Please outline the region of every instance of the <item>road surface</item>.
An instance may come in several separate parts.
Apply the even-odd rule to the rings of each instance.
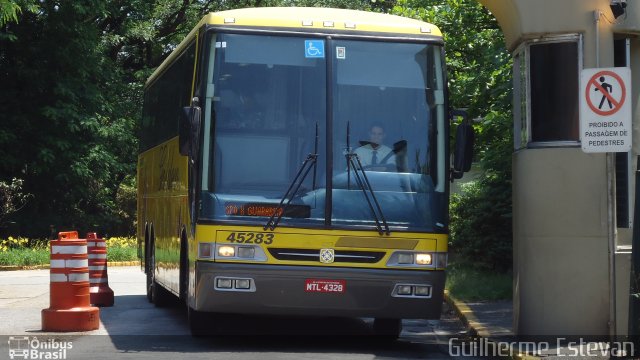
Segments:
[[[368,359],[449,359],[449,338],[463,338],[464,328],[456,317],[446,308],[440,321],[406,320],[399,341],[387,342],[369,336],[371,319],[296,318],[268,317],[243,317],[225,321],[224,325],[237,335],[211,338],[194,338],[190,336],[185,312],[182,306],[158,308],[147,302],[145,294],[145,277],[138,267],[110,267],[109,272],[109,283],[115,294],[115,306],[100,309],[101,324],[99,330],[83,333],[46,333],[41,331],[41,310],[49,307],[49,270],[0,271],[0,358],[22,359],[24,349],[41,358],[92,359],[267,359],[339,359],[343,360]]]

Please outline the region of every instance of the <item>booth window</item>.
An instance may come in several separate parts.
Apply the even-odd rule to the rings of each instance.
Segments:
[[[631,153],[627,152],[619,152],[615,154],[615,170],[616,212],[617,228],[632,228],[632,212],[633,205],[631,199],[630,186],[633,182],[631,165],[633,160]],[[614,67],[628,67],[631,50],[631,39],[624,37],[614,39]]]
[[[577,146],[579,141],[579,100],[578,96],[579,74],[581,67],[581,44],[579,35],[565,35],[525,41],[514,54],[514,105],[516,148],[548,146]]]

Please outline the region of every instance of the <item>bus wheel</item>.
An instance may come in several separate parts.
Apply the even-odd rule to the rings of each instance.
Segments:
[[[152,288],[152,292],[153,302],[156,307],[165,307],[171,304],[174,296],[167,290],[158,283],[154,281]]]
[[[189,273],[188,249],[186,235],[182,233],[181,239],[180,260],[179,283],[179,297],[181,301],[188,305],[188,295]]]
[[[151,243],[147,242],[147,249],[145,250],[148,256],[145,257],[146,277],[146,294],[148,302],[153,303],[153,289],[155,265],[153,262],[154,259],[150,255],[151,251],[149,248]]]
[[[159,284],[157,282],[155,279],[155,250],[151,248],[151,265],[152,263],[151,272],[152,276],[151,285],[151,295],[152,301],[156,307],[163,307],[168,305],[171,303],[173,295],[167,290]]]
[[[153,302],[152,292],[153,276],[150,272],[153,270],[147,269],[146,278],[146,294],[148,302],[151,303]]]
[[[402,319],[395,319],[375,318],[373,325],[373,334],[387,340],[397,340],[402,330]]]
[[[196,337],[201,336],[210,335],[211,333],[207,326],[208,321],[206,320],[209,318],[208,314],[203,312],[197,311],[187,305],[187,312],[188,322],[191,334]]]

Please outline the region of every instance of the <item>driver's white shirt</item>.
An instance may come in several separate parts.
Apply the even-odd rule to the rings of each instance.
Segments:
[[[369,144],[356,148],[353,153],[357,154],[363,166],[367,166],[372,165],[373,152],[376,151],[377,162],[376,165],[395,164],[395,156],[391,155],[385,162],[382,162],[389,154],[392,150],[392,149],[384,145],[380,145],[375,149]]]

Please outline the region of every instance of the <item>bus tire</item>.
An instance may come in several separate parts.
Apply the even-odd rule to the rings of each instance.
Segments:
[[[180,300],[184,302],[188,307],[188,297],[189,275],[189,271],[188,248],[186,235],[183,230],[181,237],[180,254],[179,288],[179,296]]]
[[[187,313],[188,323],[190,330],[192,336],[197,337],[204,336],[212,334],[207,325],[207,320],[209,317],[207,313],[202,312],[194,310],[191,306],[187,305]]]
[[[152,270],[148,268],[146,270],[146,296],[149,303],[153,303],[152,291],[153,277]]]
[[[381,338],[386,340],[393,341],[398,339],[401,333],[402,329],[402,319],[375,318],[373,324],[373,331],[374,335]]]
[[[152,276],[151,283],[151,295],[152,301],[156,307],[164,307],[170,304],[172,300],[173,296],[170,292],[160,285],[155,279],[155,249],[152,248],[150,257],[151,261],[151,272]]]
[[[165,307],[171,305],[174,297],[172,293],[167,290],[161,285],[154,281],[152,289],[153,291],[153,302],[156,307]]]
[[[151,256],[151,249],[152,245],[150,239],[149,233],[147,230],[145,233],[145,262],[146,284],[146,293],[147,299],[149,303],[153,303],[152,286],[153,288],[154,279],[155,265]]]

